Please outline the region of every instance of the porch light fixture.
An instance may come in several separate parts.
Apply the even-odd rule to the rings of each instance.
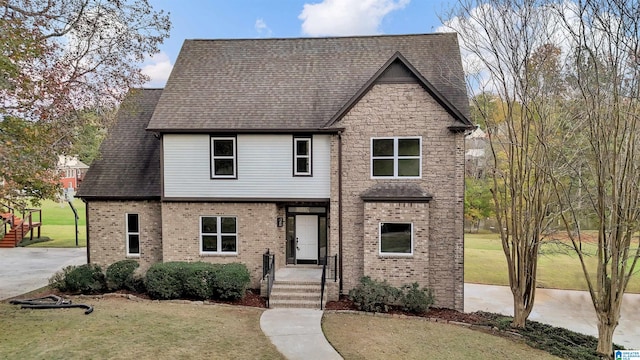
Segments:
[[[283,217],[277,217],[277,227],[283,227],[284,225],[284,221]]]

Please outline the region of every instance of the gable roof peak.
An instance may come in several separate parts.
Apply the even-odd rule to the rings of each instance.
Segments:
[[[325,127],[331,127],[343,117],[372,87],[382,79],[385,73],[391,69],[394,64],[400,64],[405,69],[409,71],[405,76],[409,75],[415,78],[420,85],[428,92],[432,95],[435,100],[460,123],[462,128],[472,127],[473,125],[461,110],[457,108],[444,96],[437,90],[435,86],[420,73],[403,55],[400,51],[396,51],[380,68],[361,88],[325,125]],[[396,77],[395,81],[399,81]]]

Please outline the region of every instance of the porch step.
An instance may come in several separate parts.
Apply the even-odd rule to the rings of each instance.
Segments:
[[[18,243],[22,240],[22,236],[26,235],[30,229],[29,225],[27,224],[18,223],[15,227],[5,234],[5,235],[0,241],[0,248],[12,248],[16,247]]]
[[[303,308],[316,309],[320,309],[320,300],[315,301],[297,300],[279,300],[269,299],[269,308]]]
[[[290,282],[276,281],[273,286],[269,300],[269,308],[309,308],[320,309],[321,285],[317,282],[310,282],[300,281]]]

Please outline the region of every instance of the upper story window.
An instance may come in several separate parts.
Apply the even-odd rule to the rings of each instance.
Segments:
[[[312,141],[310,137],[294,137],[294,176],[312,176]]]
[[[126,216],[126,256],[140,256],[140,241],[139,218],[139,214],[128,213]]]
[[[374,178],[421,178],[421,162],[422,158],[421,153],[422,149],[421,142],[421,137],[389,137],[385,138],[371,138],[371,176]]]
[[[211,137],[211,178],[222,178],[233,179],[237,178],[236,163],[237,165],[236,152],[236,137]]]

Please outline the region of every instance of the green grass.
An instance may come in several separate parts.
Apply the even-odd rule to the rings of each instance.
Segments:
[[[260,329],[260,317],[263,309],[212,305],[178,304],[166,302],[136,302],[123,299],[100,299],[96,300],[74,300],[74,303],[85,303],[94,306],[94,312],[86,316],[83,309],[23,310],[16,306],[0,302],[0,316],[3,326],[0,336],[0,358],[5,359],[217,359],[283,359]]]
[[[498,234],[465,234],[465,282],[498,285],[508,285],[508,274],[505,257]],[[547,244],[542,247],[538,262],[538,287],[545,288],[588,290],[579,260],[572,250],[552,244]],[[627,292],[634,293],[640,293],[640,271],[638,271],[629,283]],[[595,269],[596,261],[595,257],[589,257],[586,262],[590,269]],[[587,252],[595,252],[595,245],[586,244],[584,248]]]
[[[324,314],[322,324],[324,334],[337,351],[346,359],[479,359],[559,359],[547,353],[534,349],[520,341],[516,341],[453,325],[425,321],[419,318],[395,318],[335,313],[329,312]]]
[[[67,202],[63,202],[61,203],[49,200],[44,200],[39,208],[42,210],[42,221],[44,225],[74,225],[74,215],[71,208]],[[79,217],[78,224],[83,226],[86,224],[85,217],[85,203],[78,199],[74,199],[73,204],[77,211]]]
[[[63,248],[76,246],[74,213],[67,202],[61,203],[49,200],[42,202],[39,208],[42,212],[41,224],[41,237],[51,239],[48,241],[38,242],[28,245],[30,247],[54,247]],[[86,233],[85,204],[79,199],[75,199],[73,204],[78,214],[78,242],[80,247],[86,246]],[[38,230],[34,230],[34,238]],[[34,220],[38,221],[37,216]]]

